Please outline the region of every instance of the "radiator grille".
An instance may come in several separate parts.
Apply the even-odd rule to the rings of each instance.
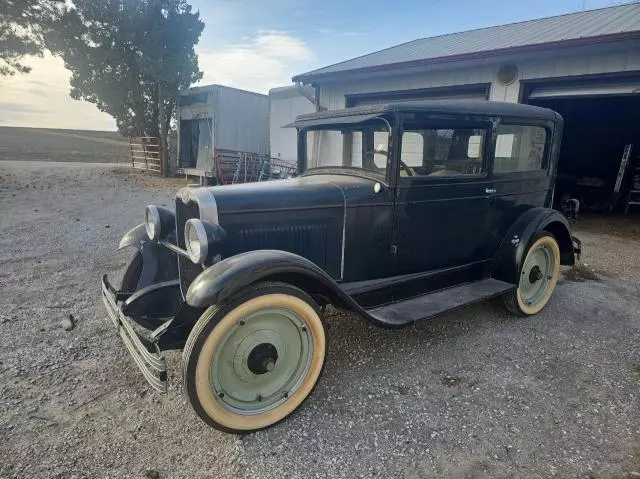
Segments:
[[[176,239],[177,245],[181,248],[186,249],[184,234],[184,230],[187,220],[194,218],[199,218],[199,205],[193,201],[184,204],[180,198],[176,198]],[[196,265],[187,258],[178,254],[178,260],[182,294],[185,295],[189,286],[197,276],[203,269],[201,265]]]

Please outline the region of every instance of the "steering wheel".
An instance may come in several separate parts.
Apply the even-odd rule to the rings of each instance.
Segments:
[[[387,151],[374,149],[375,150],[370,150],[366,152],[365,151],[365,156],[367,156],[371,155],[372,159],[373,161],[373,159],[376,154],[387,155]],[[401,170],[402,169],[406,170],[407,176],[415,176],[415,174],[413,170],[407,164],[402,161],[400,161]],[[374,160],[374,164],[375,166],[375,162]]]
[[[364,154],[365,157],[371,157],[371,161],[376,168],[378,168],[376,164],[374,159],[376,154],[383,155],[386,157],[388,155],[387,151],[383,150],[380,150],[374,149],[372,150],[366,151]],[[386,161],[385,159],[385,163],[386,165]]]
[[[409,176],[415,176],[413,170],[401,160],[400,163],[401,169],[404,169],[406,172],[408,177]]]

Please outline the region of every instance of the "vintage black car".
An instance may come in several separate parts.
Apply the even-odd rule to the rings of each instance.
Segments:
[[[310,395],[324,367],[326,347],[323,314],[327,305],[357,314],[382,327],[397,328],[479,300],[501,295],[508,310],[517,315],[535,315],[547,304],[558,279],[560,265],[573,265],[580,248],[564,216],[551,209],[563,119],[552,110],[517,104],[473,101],[436,100],[360,107],[300,116],[292,126],[298,130],[299,175],[295,178],[250,184],[182,189],[176,195],[175,210],[147,205],[144,222],[124,235],[118,248],[132,246],[138,250],[125,272],[119,289],[102,277],[103,302],[120,335],[148,382],[159,391],[166,391],[167,375],[162,350],[183,348],[183,387],[197,414],[210,425],[228,432],[247,432],[271,426],[292,413]]]

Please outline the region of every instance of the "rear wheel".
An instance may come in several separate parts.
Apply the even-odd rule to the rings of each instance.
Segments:
[[[197,322],[188,339],[183,355],[185,391],[197,414],[212,427],[228,432],[250,432],[268,427],[282,420],[300,406],[313,390],[323,369],[325,357],[325,334],[317,306],[311,297],[297,288],[281,283],[264,283],[247,289],[223,304],[210,307]]]
[[[520,273],[518,287],[504,296],[504,304],[511,313],[524,316],[536,314],[543,309],[548,302],[555,288],[558,279],[560,267],[560,252],[558,244],[553,235],[547,232],[543,232],[535,238],[528,250]]]

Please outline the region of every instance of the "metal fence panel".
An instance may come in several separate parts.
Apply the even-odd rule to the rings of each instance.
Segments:
[[[157,174],[162,175],[162,162],[160,156],[160,142],[158,137],[130,137],[130,152],[132,167],[136,169],[149,171]]]

